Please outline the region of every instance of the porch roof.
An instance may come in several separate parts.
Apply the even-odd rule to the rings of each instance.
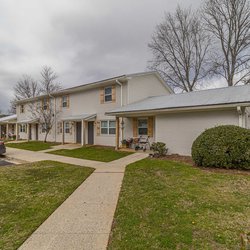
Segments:
[[[106,113],[108,115],[123,115],[135,113],[149,112],[166,111],[174,111],[183,110],[204,109],[221,107],[250,106],[250,85],[245,85],[241,86],[227,87],[222,88],[203,90],[186,93],[150,97],[142,100],[116,109]]]
[[[16,123],[17,115],[11,115],[9,116],[8,116],[0,118],[0,124],[5,123],[3,124],[8,123]]]
[[[19,124],[27,124],[38,123],[39,119],[35,118],[31,119],[22,120],[17,122]]]
[[[75,115],[61,118],[62,121],[76,121],[89,120],[96,117],[96,114],[83,114],[79,115]]]

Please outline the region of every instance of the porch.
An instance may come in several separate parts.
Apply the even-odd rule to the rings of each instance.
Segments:
[[[7,140],[11,139],[14,140],[16,139],[16,126],[17,116],[15,115],[10,115],[12,116],[7,116],[0,119],[0,138]]]
[[[96,114],[82,114],[84,115],[70,116],[62,118],[61,117],[61,121],[59,130],[60,130],[62,134],[62,138],[61,140],[62,144],[65,144],[67,138],[65,137],[69,134],[71,134],[71,140],[72,138],[72,134],[74,138],[72,142],[79,144],[83,146],[87,144],[90,145],[94,145],[94,128],[95,124]],[[74,130],[74,132],[71,131]]]
[[[150,152],[151,145],[155,140],[155,116],[139,116],[133,117],[125,116],[127,117],[121,116],[123,117],[116,116],[116,149],[124,150],[129,151],[138,151],[138,150]]]

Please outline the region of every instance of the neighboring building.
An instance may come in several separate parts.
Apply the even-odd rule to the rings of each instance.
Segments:
[[[21,139],[38,140],[44,140],[44,132],[43,125],[31,115],[29,108],[31,104],[36,106],[39,102],[42,107],[47,106],[48,102],[60,111],[56,116],[56,122],[48,137],[48,141],[55,141],[65,143],[73,143],[103,145],[120,147],[122,139],[144,137],[150,136],[150,142],[157,141],[165,142],[169,149],[169,153],[177,153],[190,156],[192,143],[199,134],[208,128],[224,124],[231,124],[249,128],[250,86],[231,87],[180,94],[174,94],[156,71],[120,76],[101,81],[66,89],[53,93],[51,97],[45,96],[23,100],[17,102],[17,137]]]

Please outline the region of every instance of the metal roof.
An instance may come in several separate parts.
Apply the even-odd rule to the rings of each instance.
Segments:
[[[112,115],[124,113],[135,112],[161,110],[167,110],[187,108],[198,107],[219,105],[232,104],[249,103],[250,107],[250,85],[246,85],[242,86],[238,86],[219,88],[215,89],[203,90],[193,92],[177,94],[173,94],[161,96],[150,97],[142,100],[111,111],[106,113]]]
[[[112,82],[116,80],[123,81],[123,80],[127,80],[132,77],[136,77],[153,74],[157,76],[158,78],[167,89],[172,93],[173,91],[166,83],[162,78],[160,74],[156,71],[150,71],[146,72],[143,72],[130,74],[126,74],[110,78],[94,82],[83,84],[76,86],[62,89],[56,92],[51,93],[51,96],[60,96],[66,94],[82,91],[102,86],[103,85],[110,84],[110,82]],[[16,101],[17,104],[23,103],[27,102],[32,101],[43,98],[49,96],[47,95],[41,95],[33,98],[29,98]]]
[[[15,114],[13,115],[7,116],[0,118],[0,123],[7,123],[11,121],[13,121],[17,119],[17,115]]]
[[[77,115],[65,117],[61,118],[62,121],[77,121],[88,120],[96,117],[96,114],[79,114],[81,115]]]

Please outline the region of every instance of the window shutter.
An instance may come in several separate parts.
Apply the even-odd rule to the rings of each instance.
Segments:
[[[60,110],[62,110],[63,106],[63,96],[61,96],[60,100],[61,98],[60,106]]]
[[[116,87],[114,84],[112,87],[112,102],[116,102]]]
[[[138,119],[137,118],[133,118],[133,137],[137,137],[138,135]]]
[[[98,137],[100,134],[100,121],[96,121],[96,133]]]
[[[148,117],[148,135],[149,137],[153,137],[153,133],[154,127],[153,125],[154,119],[153,117]]]
[[[67,97],[67,108],[69,108],[70,104],[69,94]]]
[[[104,102],[104,88],[101,88],[100,91],[100,103],[103,104]]]

